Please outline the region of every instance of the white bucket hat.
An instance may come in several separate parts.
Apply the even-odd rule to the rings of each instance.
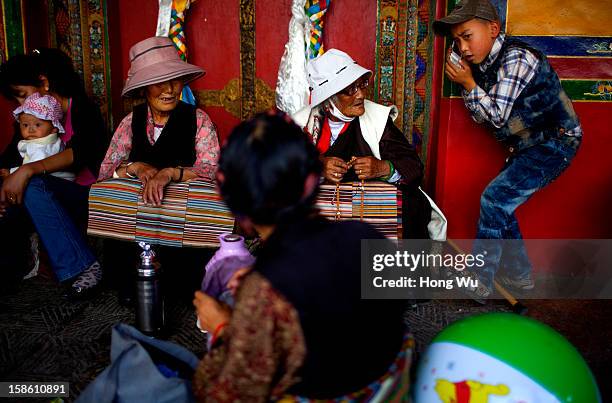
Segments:
[[[335,49],[329,49],[327,52],[310,61],[307,66],[308,79],[311,92],[310,106],[315,107],[353,83],[365,74],[372,74],[372,71],[368,70],[357,64],[349,55],[342,51]]]

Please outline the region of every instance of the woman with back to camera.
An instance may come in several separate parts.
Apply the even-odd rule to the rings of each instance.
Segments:
[[[397,379],[408,379],[397,375],[411,367],[405,354],[408,343],[404,337],[403,300],[361,300],[360,247],[362,239],[383,239],[382,235],[368,224],[357,222],[331,222],[318,215],[314,207],[321,169],[317,150],[306,135],[285,115],[261,114],[234,129],[221,153],[217,178],[222,196],[242,227],[256,231],[264,240],[254,267],[242,280],[237,290],[234,311],[198,290],[194,302],[201,326],[213,335],[212,347],[201,362],[194,379],[194,391],[200,401],[236,401],[261,402],[283,398],[293,401],[299,397],[306,399],[350,397],[359,400],[367,400],[378,392],[381,382],[388,379],[395,388],[408,387]],[[365,328],[376,330],[367,332],[367,339],[363,337]]]

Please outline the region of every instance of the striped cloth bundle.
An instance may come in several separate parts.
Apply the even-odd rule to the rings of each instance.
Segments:
[[[361,220],[374,226],[389,239],[397,239],[402,237],[402,215],[401,192],[394,186],[385,182],[377,181],[363,183],[359,182],[341,183],[337,189],[336,185],[328,184],[321,185],[317,199],[316,205],[322,215],[331,220]]]
[[[89,211],[88,234],[98,236],[137,242],[142,241],[157,245],[200,247],[214,247],[219,246],[218,236],[224,232],[232,232],[234,223],[233,217],[216,191],[214,184],[202,181],[194,181],[170,184],[166,188],[163,203],[160,207],[145,206],[142,200],[140,180],[132,179],[112,179],[92,185],[89,198]]]

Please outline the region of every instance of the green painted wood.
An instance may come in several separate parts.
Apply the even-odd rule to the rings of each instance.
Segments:
[[[2,1],[6,33],[7,54],[9,58],[15,55],[25,53],[23,25],[21,10],[21,1],[9,0]]]

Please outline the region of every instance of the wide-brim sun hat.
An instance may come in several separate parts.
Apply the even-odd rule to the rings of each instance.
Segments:
[[[131,96],[135,94],[135,90],[154,84],[160,83],[174,79],[181,79],[185,84],[198,78],[204,75],[205,71],[199,67],[183,61],[178,54],[176,49],[170,38],[166,37],[151,37],[133,45],[129,52],[130,66],[124,88],[123,87],[122,96]]]
[[[58,129],[58,133],[66,133],[60,121],[64,115],[60,104],[52,95],[42,95],[36,92],[25,99],[24,103],[13,111],[13,114],[16,120],[19,121],[19,116],[23,113],[29,114],[34,116],[41,120],[50,121],[53,126]]]
[[[307,66],[308,79],[311,93],[310,106],[315,107],[353,83],[366,74],[373,74],[371,71],[359,65],[346,53],[337,49],[329,49],[328,51],[309,62]]]

